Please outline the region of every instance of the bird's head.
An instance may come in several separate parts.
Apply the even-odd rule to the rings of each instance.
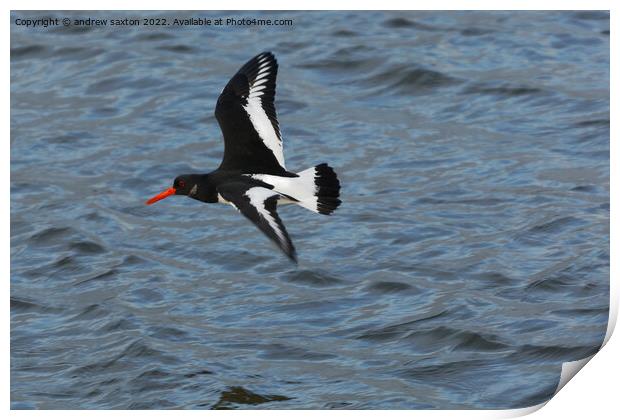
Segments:
[[[173,186],[151,198],[145,203],[149,205],[168,197],[172,195],[183,195],[194,196],[197,192],[198,187],[197,182],[195,175],[181,175],[176,177],[173,183]]]

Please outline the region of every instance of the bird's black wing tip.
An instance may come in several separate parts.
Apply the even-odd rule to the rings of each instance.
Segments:
[[[293,251],[286,254],[287,256],[290,260],[292,262],[296,265],[298,265],[298,261],[296,252],[294,251]]]
[[[263,58],[264,57],[268,57],[269,60],[275,63],[277,63],[277,61],[275,55],[272,51],[264,51],[254,57],[257,59]]]

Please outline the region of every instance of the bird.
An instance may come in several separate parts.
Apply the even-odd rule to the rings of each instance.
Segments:
[[[145,204],[150,205],[170,196],[176,195],[187,196],[200,202],[229,204],[257,226],[292,262],[297,263],[297,254],[292,241],[277,211],[277,204],[295,204],[322,215],[331,215],[340,205],[340,182],[334,169],[325,162],[298,172],[292,172],[286,169],[283,150],[282,137],[275,107],[276,82],[278,64],[273,52],[262,52],[245,63],[227,83],[218,98],[215,110],[215,115],[223,135],[224,151],[222,160],[218,168],[207,174],[184,174],[176,177],[171,187],[147,200]]]

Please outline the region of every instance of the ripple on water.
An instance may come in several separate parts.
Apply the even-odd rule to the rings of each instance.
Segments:
[[[460,82],[456,79],[439,71],[416,66],[413,64],[393,64],[382,70],[367,78],[357,81],[358,84],[369,89],[375,94],[394,94],[399,95],[422,94],[427,94],[437,88],[449,86]]]
[[[137,34],[134,39],[138,41],[145,41],[154,42],[164,40],[170,40],[175,38],[175,35],[165,32],[142,32]]]
[[[360,35],[356,32],[348,29],[339,29],[332,32],[332,35],[338,37],[352,37]]]
[[[80,241],[78,242],[74,242],[70,244],[70,249],[74,251],[79,254],[98,254],[106,252],[106,248],[100,244],[90,241]]]
[[[267,403],[274,401],[284,401],[292,399],[286,396],[273,394],[261,395],[253,392],[241,386],[233,386],[224,391],[221,392],[219,399],[216,403],[211,406],[212,409],[224,409],[239,408],[239,406],[254,406]]]
[[[66,60],[85,60],[104,54],[105,50],[101,48],[83,47],[62,47],[53,52],[55,56],[60,57]]]
[[[311,361],[318,361],[332,359],[338,356],[333,354],[316,352],[297,347],[281,344],[272,344],[265,346],[261,346],[262,351],[261,356],[262,358],[272,360],[288,360]]]
[[[440,31],[444,29],[438,27],[418,22],[409,18],[399,17],[384,20],[383,25],[386,27],[399,29],[404,28],[408,28],[426,31]]]
[[[194,340],[189,333],[177,328],[170,326],[163,326],[161,327],[157,326],[149,328],[148,332],[151,337],[167,341],[175,341],[179,342],[188,341]]]
[[[11,60],[16,60],[30,58],[37,58],[46,56],[48,51],[46,47],[42,45],[30,45],[26,46],[11,48],[10,52]]]
[[[197,52],[196,49],[187,45],[178,44],[174,45],[163,45],[156,47],[156,48],[160,50],[167,51],[175,53],[190,54],[194,54]]]
[[[70,227],[51,227],[42,230],[32,235],[29,239],[29,243],[35,246],[43,246],[56,245],[65,241],[68,237],[77,236],[78,234],[77,230]]]
[[[86,94],[93,95],[111,93],[123,89],[140,90],[158,87],[161,85],[161,82],[153,78],[147,77],[142,77],[137,79],[133,79],[123,76],[116,77],[111,77],[96,82],[87,87]]]
[[[408,291],[412,291],[413,286],[405,283],[394,281],[379,281],[372,284],[368,287],[369,290],[378,292],[383,293],[390,293],[399,294]]]
[[[398,324],[394,324],[368,330],[362,334],[355,337],[356,339],[367,340],[376,340],[380,341],[397,337],[403,337],[412,330],[419,324],[438,319],[447,314],[447,311],[443,311],[433,315],[427,316]]]
[[[504,84],[500,84],[487,82],[488,83],[469,86],[464,89],[463,93],[469,95],[493,95],[499,97],[532,96],[539,95],[545,93],[542,89],[534,87],[524,86],[517,86]]]
[[[363,45],[356,45],[329,52],[328,52],[317,58],[309,59],[298,65],[299,68],[316,69],[337,72],[348,75],[353,74],[358,74],[372,69],[381,63],[377,56],[372,54],[368,47]]]
[[[175,357],[154,348],[145,343],[143,339],[137,339],[130,343],[120,350],[115,349],[109,356],[95,362],[76,367],[71,370],[73,374],[81,376],[86,375],[102,375],[106,376],[115,372],[117,373],[129,368],[135,368],[135,366],[146,366],[150,363],[157,365],[162,365],[167,363],[172,366],[178,364],[179,360]]]
[[[560,232],[564,229],[569,226],[579,226],[584,224],[584,221],[578,218],[570,216],[562,217],[556,218],[550,221],[541,223],[534,226],[528,229],[528,232],[538,234],[556,233]]]
[[[338,285],[342,283],[342,279],[324,272],[308,270],[294,270],[286,273],[281,277],[285,280],[293,283],[315,287],[329,287]]]
[[[13,296],[10,296],[10,308],[12,314],[21,314],[34,313],[43,314],[54,313],[58,313],[62,312],[62,309],[56,308],[37,302],[31,300]]]

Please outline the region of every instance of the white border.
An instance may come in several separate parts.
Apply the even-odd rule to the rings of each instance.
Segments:
[[[202,2],[194,0],[176,0],[173,4],[159,0],[126,0],[92,1],[87,3],[74,0],[60,0],[52,2],[47,2],[39,0],[24,0],[20,1],[10,0],[3,3],[10,5],[6,10],[185,10],[339,10],[609,10],[613,9],[614,2],[610,0],[504,0],[500,1],[480,0],[461,1],[457,0],[412,1],[398,0],[383,0],[379,2],[361,2],[357,0],[301,0],[293,2],[285,0],[239,0]]]
[[[66,1],[47,2],[30,0],[14,1],[6,1],[5,26],[2,32],[5,63],[4,72],[5,100],[3,104],[5,152],[3,158],[2,174],[5,180],[3,185],[7,187],[10,174],[10,96],[6,93],[10,85],[10,25],[7,18],[10,10],[179,10],[187,9],[238,10],[409,10],[611,10],[611,32],[612,70],[618,70],[617,55],[613,53],[617,40],[618,23],[616,1],[534,0],[473,1],[437,0],[430,2],[418,2],[385,0],[373,4],[350,0],[343,1],[305,0],[293,3],[289,1],[232,1],[202,2],[183,0],[175,0],[173,9],[164,1],[117,0],[88,2]],[[576,380],[570,381],[559,394],[548,402],[543,410],[535,411],[545,405],[518,410],[491,411],[259,411],[210,412],[209,416],[219,416],[265,418],[288,418],[292,416],[306,418],[317,416],[338,417],[366,417],[378,415],[394,418],[503,418],[523,415],[536,411],[533,418],[582,418],[586,416],[597,418],[610,418],[610,413],[617,413],[617,384],[619,347],[617,338],[609,339],[618,316],[617,273],[618,250],[617,243],[618,223],[614,222],[613,211],[618,208],[617,189],[612,181],[611,202],[611,298],[610,322],[606,338],[607,346],[596,355]],[[24,411],[10,411],[10,417],[29,418],[43,416],[54,418],[81,418],[86,414],[90,417],[107,418],[111,413],[104,411],[63,411],[42,412]],[[6,320],[3,324],[3,336],[6,341],[2,349],[5,361],[2,388],[6,397],[6,410],[10,408],[10,349],[9,345],[10,325],[9,309],[5,308]],[[176,417],[180,415],[197,418],[208,414],[197,411],[115,411],[113,415],[123,418],[143,417],[151,419]],[[5,280],[10,278],[9,191],[6,200],[2,202],[1,212],[3,221],[2,225],[5,241],[2,266]],[[611,181],[617,179],[618,155],[612,140],[610,161]],[[611,94],[611,110],[617,109],[617,88],[612,71]],[[563,367],[563,375],[568,378],[570,370],[583,364],[578,362]],[[2,289],[4,304],[8,306],[10,295],[8,285]],[[611,139],[618,140],[616,125],[611,124]]]

